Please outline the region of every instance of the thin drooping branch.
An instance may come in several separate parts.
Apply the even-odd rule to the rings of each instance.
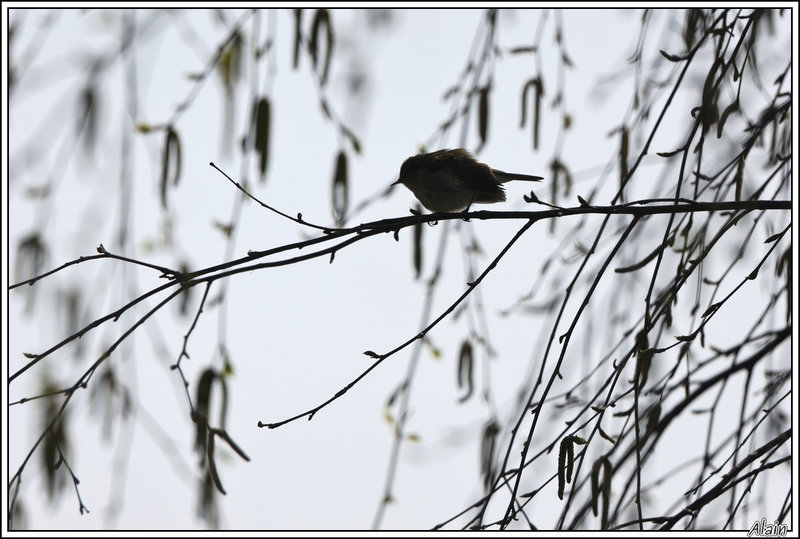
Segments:
[[[766,453],[774,451],[791,438],[793,429],[789,428],[767,442],[746,457],[729,472],[723,475],[719,482],[705,494],[674,515],[662,518],[663,525],[661,530],[669,530],[681,519],[686,516],[692,516],[703,507],[724,493],[728,488],[752,475],[757,474],[766,469],[785,463],[791,463],[791,456],[787,456],[770,463],[765,463],[760,467],[741,476],[738,475]]]
[[[374,369],[388,358],[406,347],[415,341],[422,338],[433,328],[453,311],[480,283],[497,264],[519,238],[534,224],[535,220],[531,219],[522,227],[506,245],[497,256],[478,277],[474,282],[468,284],[467,288],[442,314],[416,335],[388,352],[380,354],[370,351],[364,353],[377,360],[357,377],[341,389],[332,397],[318,406],[284,420],[271,423],[264,423],[259,420],[258,427],[276,428],[304,417],[313,418],[314,414],[343,395]]]
[[[245,189],[240,183],[233,179],[212,162],[208,164],[220,173],[230,182],[246,196],[264,208],[278,215],[296,223],[316,229],[326,233],[330,233],[342,229],[334,227],[325,227],[311,223],[302,219],[302,214],[298,214],[298,217],[293,217],[265,203]]]
[[[563,343],[558,359],[550,377],[542,392],[539,402],[533,409],[534,417],[521,453],[519,471],[516,476],[511,495],[511,499],[507,507],[504,522],[510,522],[513,510],[522,476],[522,472],[528,451],[531,445],[532,438],[542,411],[544,407],[544,402],[556,378],[561,376],[559,372],[566,353],[570,338],[577,324],[593,293],[611,262],[615,258],[617,253],[639,221],[639,217],[634,217],[620,237],[612,250],[604,261],[600,270],[596,272],[595,277],[568,329],[558,340]],[[530,395],[525,410],[532,408],[535,393],[535,389]]]
[[[24,469],[36,449],[55,426],[64,413],[70,401],[79,389],[85,389],[89,381],[100,365],[106,361],[117,347],[151,316],[157,312],[180,294],[183,290],[177,290],[163,300],[144,315],[107,348],[104,352],[81,376],[72,387],[64,391],[65,397],[57,412],[51,419],[31,448],[14,475],[9,481],[9,490],[15,481],[19,484]]]
[[[40,280],[67,268],[74,265],[93,260],[102,259],[113,259],[157,270],[164,276],[172,276],[180,274],[175,270],[162,266],[112,253],[107,251],[102,244],[96,249],[101,254],[86,256],[82,256],[77,259],[69,261],[54,269],[26,280],[8,286],[10,290],[26,285],[32,285]]]

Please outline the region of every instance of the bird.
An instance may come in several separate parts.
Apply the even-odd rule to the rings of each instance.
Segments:
[[[493,203],[506,201],[506,196],[502,184],[511,181],[541,181],[543,177],[530,175],[504,172],[479,161],[465,148],[444,149],[429,153],[422,153],[407,158],[401,166],[399,178],[390,185],[402,184],[410,190],[425,208],[435,213],[455,213],[467,210],[474,203]]]

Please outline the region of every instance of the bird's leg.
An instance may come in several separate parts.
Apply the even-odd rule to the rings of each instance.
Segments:
[[[473,194],[468,205],[467,206],[464,210],[461,211],[462,215],[465,215],[469,213],[471,206],[475,199],[475,195],[473,192]],[[469,218],[465,217],[462,217],[465,222],[469,222]]]

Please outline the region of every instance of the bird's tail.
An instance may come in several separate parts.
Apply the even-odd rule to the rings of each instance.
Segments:
[[[541,181],[544,177],[537,176],[513,173],[509,173],[494,169],[491,170],[495,176],[500,183],[504,183],[517,180],[520,181]]]

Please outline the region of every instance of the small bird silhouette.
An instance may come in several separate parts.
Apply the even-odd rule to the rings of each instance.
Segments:
[[[392,185],[401,184],[405,185],[427,209],[433,212],[453,213],[466,210],[474,203],[493,203],[505,201],[506,197],[502,184],[511,181],[541,181],[543,177],[501,171],[476,160],[466,149],[443,149],[430,153],[423,153],[407,158],[402,165],[399,177]]]

